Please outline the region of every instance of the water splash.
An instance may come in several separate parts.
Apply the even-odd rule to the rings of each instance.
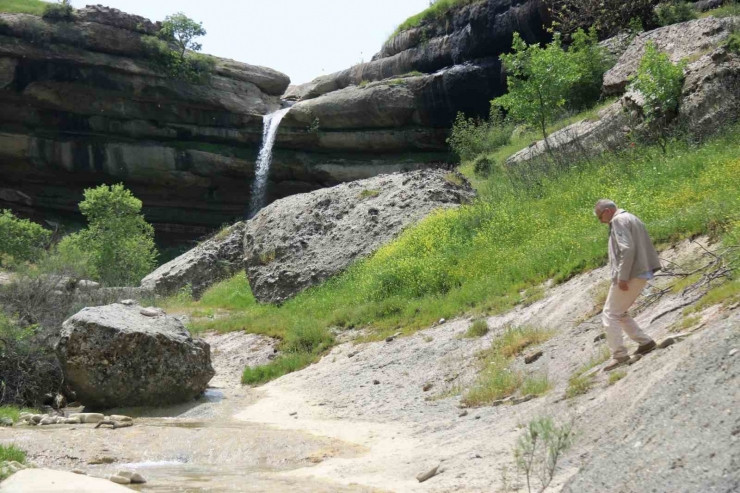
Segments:
[[[283,118],[291,108],[285,108],[264,116],[263,119],[264,124],[263,131],[263,142],[257,160],[255,178],[252,187],[248,218],[254,217],[261,209],[264,205],[266,188],[269,171],[272,159],[272,151],[280,123]]]

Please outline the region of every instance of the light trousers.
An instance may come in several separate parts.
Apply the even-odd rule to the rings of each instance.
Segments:
[[[628,310],[640,294],[647,283],[647,279],[636,278],[629,280],[629,291],[621,291],[617,283],[612,284],[603,309],[602,320],[608,343],[614,358],[620,358],[628,355],[627,350],[624,345],[622,332],[626,333],[631,339],[641,345],[649,343],[652,339],[639,326],[633,318],[629,315]]]

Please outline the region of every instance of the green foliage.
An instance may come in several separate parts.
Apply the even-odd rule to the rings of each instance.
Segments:
[[[380,195],[380,191],[379,190],[371,189],[366,189],[364,190],[358,194],[358,198],[361,199],[365,199],[378,197]]]
[[[312,121],[310,125],[306,129],[308,133],[318,133],[320,130],[320,119],[317,117],[312,120]]]
[[[620,0],[546,0],[545,4],[551,12],[553,23],[553,29],[561,33],[568,38],[579,29],[589,29],[593,26],[597,31],[601,40],[605,39],[635,26],[637,21],[642,25],[649,28],[654,27],[654,9],[660,0],[631,0],[627,2]]]
[[[258,385],[304,368],[314,362],[315,356],[304,353],[291,353],[282,355],[269,364],[256,367],[246,367],[242,376],[242,384],[249,385]]]
[[[628,26],[628,32],[633,36],[634,36],[645,31],[643,23],[641,19],[637,17],[634,17],[630,19]]]
[[[7,462],[14,461],[21,463],[24,463],[26,459],[26,455],[25,452],[14,445],[6,445],[0,444],[0,462],[9,461]]]
[[[201,49],[201,45],[195,42],[194,38],[205,35],[205,31],[200,24],[179,13],[172,16],[167,17],[157,37],[149,36],[143,36],[142,41],[149,56],[173,78],[196,84],[203,84],[215,70],[216,61],[212,56],[196,53]]]
[[[484,120],[480,118],[466,118],[462,112],[458,113],[449,138],[447,142],[462,161],[472,160],[477,156],[484,153],[492,152],[510,142],[513,129],[513,125],[505,120],[499,108],[492,106],[488,120]]]
[[[470,338],[477,338],[485,336],[489,332],[489,328],[485,318],[481,318],[474,321],[465,333],[465,337]]]
[[[412,28],[417,27],[426,22],[438,19],[444,16],[452,9],[483,0],[435,0],[429,7],[420,13],[410,17],[400,24],[391,35],[389,40],[404,31]]]
[[[591,355],[588,360],[575,371],[573,373],[569,379],[566,391],[566,398],[572,398],[586,393],[592,388],[594,375],[586,375],[586,373],[609,359],[611,355],[608,346],[602,346],[601,349]]]
[[[726,45],[728,50],[737,54],[740,54],[740,33],[733,33],[727,38]]]
[[[180,59],[184,61],[186,52],[187,51],[199,52],[203,46],[194,40],[207,34],[201,23],[189,18],[181,12],[166,17],[162,23],[162,27],[158,34],[160,38],[176,46]]]
[[[500,55],[507,72],[508,93],[493,100],[491,105],[503,107],[513,120],[526,123],[541,129],[544,138],[547,138],[547,127],[561,112],[573,87],[581,78],[579,69],[573,57],[568,55],[563,49],[558,35],[544,49],[537,44],[529,45],[515,32],[513,40],[513,53]]]
[[[73,20],[74,8],[71,4],[71,0],[59,0],[58,3],[50,3],[44,7],[43,18],[52,20],[69,21]]]
[[[36,261],[42,255],[50,240],[51,233],[39,225],[28,220],[23,220],[16,217],[8,210],[0,211],[0,264],[4,259],[17,262],[30,261]]]
[[[484,178],[489,176],[492,171],[494,166],[494,162],[490,158],[485,155],[480,155],[474,160],[473,164],[473,168],[475,175]]]
[[[697,13],[693,6],[686,1],[678,0],[672,0],[659,5],[655,10],[658,23],[662,26],[666,26],[692,20],[697,18]]]
[[[0,418],[7,418],[11,420],[15,423],[20,420],[20,414],[24,412],[33,413],[37,413],[38,411],[34,409],[28,408],[23,408],[16,406],[8,405],[0,406]]]
[[[557,425],[550,417],[541,417],[530,422],[518,440],[514,450],[514,456],[518,470],[525,475],[528,492],[537,491],[541,493],[546,490],[554,477],[558,461],[573,443],[574,434],[570,425]],[[539,488],[535,488],[535,480],[539,481]]]
[[[615,60],[604,48],[598,45],[598,35],[594,26],[587,32],[580,28],[573,34],[571,43],[568,52],[579,72],[579,78],[574,84],[567,98],[568,107],[580,110],[591,106],[600,99],[604,73],[614,65]]]
[[[645,115],[648,122],[661,118],[677,110],[679,103],[683,84],[686,61],[674,64],[666,53],[659,52],[654,43],[648,42],[645,48],[645,52],[641,60],[636,74],[631,83],[631,89],[641,92],[646,101],[645,107]]]
[[[50,3],[39,0],[0,0],[0,12],[33,14],[34,15],[41,16],[44,12],[45,9]]]
[[[94,189],[85,190],[85,198],[79,205],[80,210],[89,222],[86,229],[66,237],[60,243],[58,249],[61,254],[70,257],[86,258],[96,279],[113,286],[137,285],[142,278],[152,270],[156,263],[157,252],[154,243],[154,230],[140,213],[142,205],[141,201],[133,196],[121,183],[113,186],[102,185]]]
[[[724,4],[718,8],[707,11],[700,14],[700,17],[704,17],[713,16],[719,18],[731,17],[740,16],[740,3],[736,0],[725,0]]]

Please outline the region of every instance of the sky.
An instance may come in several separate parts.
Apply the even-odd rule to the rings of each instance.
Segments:
[[[342,70],[362,61],[369,61],[380,49],[383,43],[402,21],[430,6],[428,0],[145,0],[96,0],[102,4],[154,20],[162,20],[168,15],[181,11],[191,18],[202,23],[208,34],[200,40],[204,53],[279,70],[289,76],[292,84],[308,82],[318,76]],[[71,0],[76,9],[92,3],[93,0]]]

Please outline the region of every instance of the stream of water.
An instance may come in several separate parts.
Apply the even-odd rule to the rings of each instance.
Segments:
[[[248,214],[248,218],[254,217],[264,206],[267,181],[272,160],[272,152],[280,123],[283,118],[291,108],[285,108],[264,116],[263,139],[262,146],[259,153],[256,165],[255,179],[252,185],[250,204]]]

